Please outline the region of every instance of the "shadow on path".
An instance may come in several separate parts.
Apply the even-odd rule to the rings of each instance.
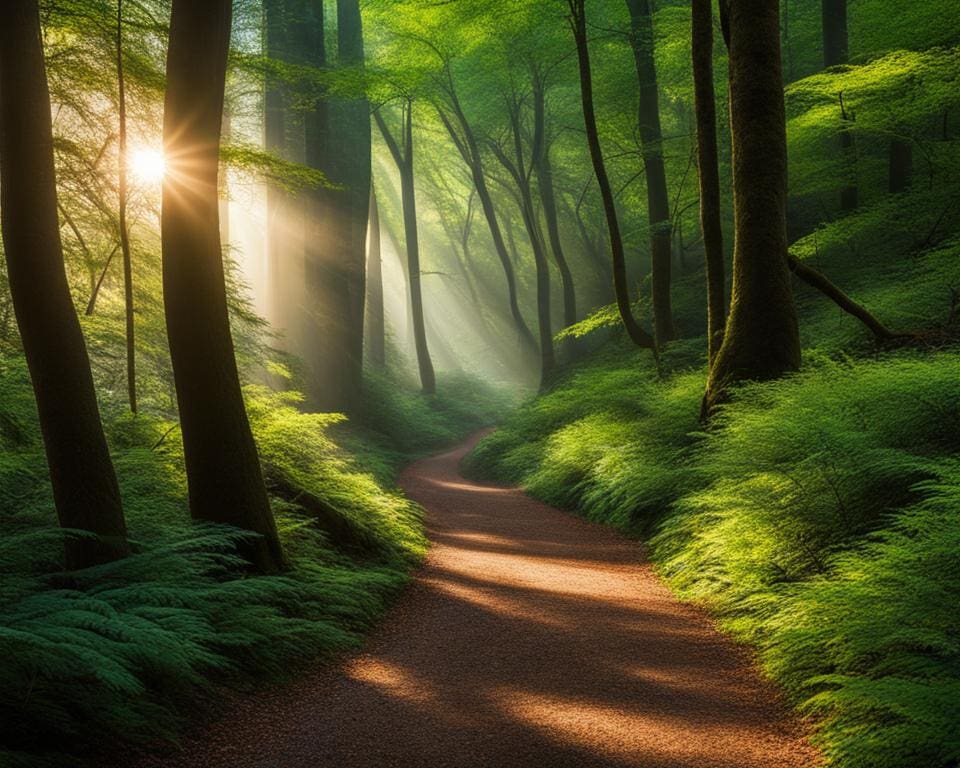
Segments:
[[[231,705],[199,741],[188,743],[178,756],[150,764],[170,768],[513,768],[634,767],[651,768],[790,768],[817,764],[817,753],[804,741],[801,725],[790,716],[741,651],[716,632],[702,612],[677,602],[643,559],[638,545],[611,531],[534,501],[517,490],[471,483],[460,476],[457,465],[477,438],[454,451],[413,464],[400,478],[406,493],[425,507],[432,550],[416,579],[360,653],[284,687]]]

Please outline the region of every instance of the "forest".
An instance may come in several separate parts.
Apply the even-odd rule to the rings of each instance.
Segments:
[[[960,764],[960,17],[952,0],[3,0],[0,9],[0,757],[1,768],[379,767],[532,768],[952,768]]]

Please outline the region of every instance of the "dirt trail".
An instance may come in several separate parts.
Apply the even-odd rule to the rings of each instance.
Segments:
[[[643,561],[638,545],[611,531],[532,500],[517,490],[475,484],[460,477],[458,462],[472,446],[472,440],[456,450],[412,465],[400,479],[406,492],[426,508],[432,550],[417,578],[359,653],[278,690],[239,701],[174,759],[151,764],[171,768],[566,768],[594,766],[658,768],[788,768],[817,764],[816,753],[803,739],[801,726],[791,717],[741,652],[715,631],[701,611],[678,603]]]

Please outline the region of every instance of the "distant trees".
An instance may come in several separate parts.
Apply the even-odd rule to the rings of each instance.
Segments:
[[[163,126],[164,149],[169,168],[164,181],[161,227],[165,315],[183,438],[191,514],[198,519],[230,524],[259,535],[244,546],[244,552],[258,571],[269,572],[281,569],[283,558],[241,392],[228,315],[218,219],[218,186],[219,148],[228,47],[230,42],[232,9],[230,0],[210,0],[201,4],[190,0],[173,0],[170,30]]]
[[[12,0],[4,5],[0,36],[0,206],[9,288],[35,395],[58,518],[63,528],[94,535],[69,537],[65,546],[65,565],[72,570],[124,557],[129,551],[118,485],[101,424],[87,350],[67,283],[59,230],[50,99],[44,63],[37,0]]]
[[[408,280],[416,355],[422,389],[425,394],[434,394],[436,390],[436,378],[427,342],[423,304],[414,167],[413,118],[413,100],[407,96],[402,104],[401,113],[401,143],[397,140],[387,125],[380,109],[374,111],[375,120],[400,173],[404,230],[405,234]]]
[[[793,300],[787,259],[786,218],[787,151],[781,63],[778,3],[755,0],[726,0],[722,5],[729,50],[730,98],[735,230],[731,303],[721,346],[712,363],[701,413],[705,418],[727,397],[730,386],[740,381],[771,379],[800,368],[800,345],[797,316]]]
[[[366,342],[368,350],[368,358],[375,369],[382,370],[386,365],[385,340],[385,323],[381,243],[381,228],[378,201],[375,188],[371,185],[369,202],[367,262],[366,267],[367,283],[366,324]]]

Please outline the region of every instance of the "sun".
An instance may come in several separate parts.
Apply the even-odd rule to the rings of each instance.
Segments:
[[[146,184],[152,184],[162,181],[166,170],[166,161],[162,152],[155,149],[140,149],[133,152],[130,158],[130,171],[137,181]]]

